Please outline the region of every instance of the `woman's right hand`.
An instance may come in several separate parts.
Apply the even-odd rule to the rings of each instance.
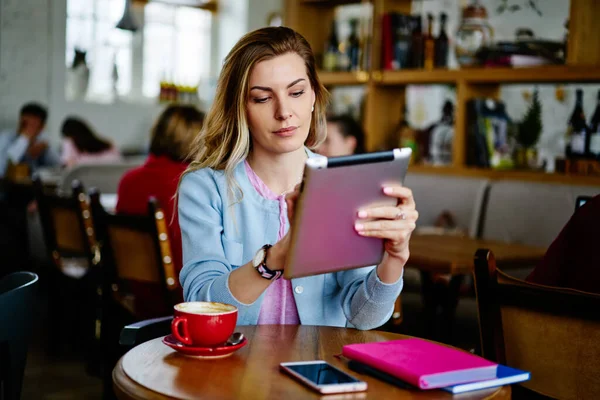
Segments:
[[[288,220],[290,224],[290,228],[283,238],[279,241],[269,250],[268,261],[267,261],[271,269],[278,270],[285,270],[285,262],[290,245],[290,233],[294,215],[295,205],[300,193],[299,189],[301,185],[296,185],[293,191],[286,195],[286,201]]]
[[[300,184],[299,184],[294,187],[294,190],[286,195],[286,202],[287,208],[288,220],[290,224],[290,228],[291,230],[291,225],[293,220],[295,205],[300,193]]]
[[[257,299],[272,282],[263,278],[255,271],[252,260],[243,266],[232,271],[229,278],[229,285],[232,295],[240,302],[246,304],[251,304]],[[267,266],[272,270],[284,270],[286,260],[290,245],[290,233],[289,229],[282,239],[269,248],[267,256]],[[299,195],[299,184],[286,197],[287,211],[290,227],[293,220],[295,205]],[[255,282],[250,285],[249,282]]]

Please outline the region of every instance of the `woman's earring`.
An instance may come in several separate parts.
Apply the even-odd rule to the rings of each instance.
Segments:
[[[314,110],[314,106],[313,104],[311,111],[312,113]]]

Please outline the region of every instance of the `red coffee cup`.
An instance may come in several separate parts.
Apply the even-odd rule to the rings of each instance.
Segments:
[[[238,310],[235,306],[223,303],[209,302],[184,302],[174,306],[174,316],[171,326],[172,333],[175,338],[182,343],[190,346],[209,347],[225,343],[234,331],[237,321]]]

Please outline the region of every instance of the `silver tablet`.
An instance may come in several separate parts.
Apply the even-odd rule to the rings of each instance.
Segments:
[[[321,156],[309,158],[306,162],[303,181],[300,195],[295,206],[291,235],[291,246],[287,256],[284,275],[287,279],[332,272],[377,264],[381,261],[383,253],[383,239],[359,236],[354,228],[358,211],[366,206],[389,205],[397,205],[397,200],[384,194],[382,189],[386,183],[403,183],[408,167],[410,157],[412,152],[409,147],[387,151],[340,157],[329,158]]]

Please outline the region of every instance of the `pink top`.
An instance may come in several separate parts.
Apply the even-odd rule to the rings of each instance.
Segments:
[[[258,324],[299,324],[300,321],[295,300],[293,294],[291,281],[281,278],[273,282],[266,290],[258,318]],[[249,180],[257,192],[263,197],[270,200],[278,200],[279,204],[279,213],[280,227],[278,233],[278,241],[285,235],[286,231],[287,206],[285,200],[285,195],[277,195],[272,192],[256,174],[252,169],[247,161],[244,161],[245,167]]]
[[[68,166],[71,166],[84,163],[92,164],[93,163],[107,163],[119,161],[122,161],[122,157],[118,149],[113,146],[106,150],[98,153],[81,153],[70,138],[64,138],[62,147],[61,160],[61,164]]]

